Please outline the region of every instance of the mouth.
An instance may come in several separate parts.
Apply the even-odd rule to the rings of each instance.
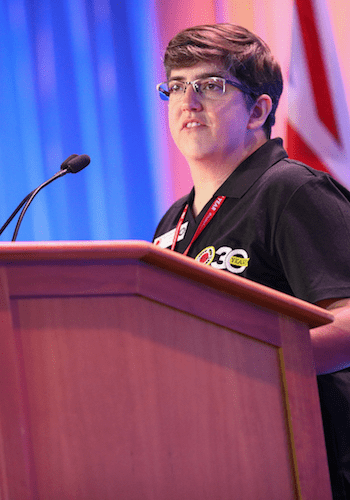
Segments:
[[[183,128],[189,129],[192,128],[196,128],[202,126],[203,126],[203,124],[197,121],[189,121],[184,123]]]

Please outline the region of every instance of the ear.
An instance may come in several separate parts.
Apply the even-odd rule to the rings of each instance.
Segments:
[[[263,126],[272,109],[272,100],[270,96],[266,94],[261,94],[258,98],[250,111],[250,118],[248,124],[248,129],[253,131],[257,130]]]

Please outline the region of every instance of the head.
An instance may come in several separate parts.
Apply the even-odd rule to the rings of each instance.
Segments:
[[[282,73],[279,65],[272,55],[270,50],[266,43],[257,36],[242,27],[230,24],[217,24],[213,25],[204,25],[187,28],[176,35],[168,44],[164,58],[164,65],[168,79],[171,71],[177,68],[191,67],[201,62],[217,63],[222,66],[236,79],[249,89],[250,93],[244,93],[247,109],[252,107],[259,96],[263,94],[269,95],[272,100],[272,109],[263,126],[267,139],[271,134],[271,128],[275,122],[275,114],[283,87]]]

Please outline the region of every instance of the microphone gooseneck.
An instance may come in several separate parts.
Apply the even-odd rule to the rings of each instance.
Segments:
[[[60,170],[49,179],[43,183],[25,197],[20,204],[11,215],[5,223],[0,230],[0,234],[1,234],[21,208],[23,207],[22,211],[19,217],[13,234],[12,241],[16,241],[19,229],[24,216],[29,206],[37,194],[46,186],[52,182],[56,179],[65,175],[68,173],[76,173],[86,167],[90,162],[90,157],[84,154],[80,155],[73,154],[68,157],[61,165]]]
[[[33,191],[27,195],[16,208],[0,229],[0,236],[3,232],[11,222],[16,215],[29,198],[32,195]]]
[[[0,235],[1,235],[17,214],[19,211],[27,201],[34,191],[33,191],[27,195],[16,208],[0,229]],[[63,170],[67,169],[69,161],[79,156],[77,154],[73,154],[68,157],[61,165],[60,169]],[[85,155],[80,155],[83,156],[87,156]]]

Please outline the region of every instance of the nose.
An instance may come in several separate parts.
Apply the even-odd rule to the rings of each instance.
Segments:
[[[184,93],[182,97],[182,109],[185,110],[198,110],[202,109],[202,103],[200,98],[200,94],[194,91],[193,87],[190,83],[186,88]]]

